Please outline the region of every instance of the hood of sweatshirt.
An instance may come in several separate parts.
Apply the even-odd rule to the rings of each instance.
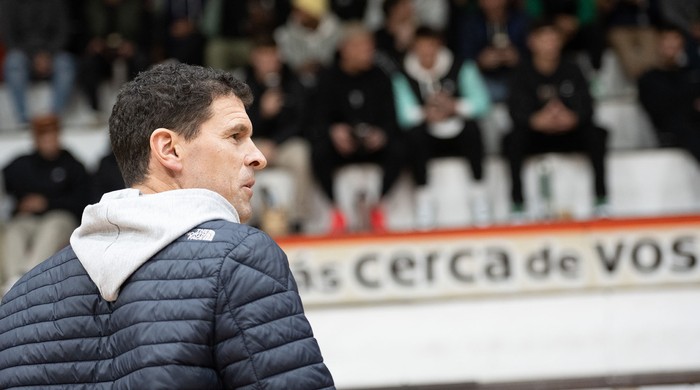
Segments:
[[[122,284],[142,265],[159,251],[178,238],[203,222],[220,219],[239,223],[239,217],[234,207],[222,196],[212,191],[203,189],[183,189],[145,195],[136,189],[129,188],[104,194],[99,203],[87,206],[83,213],[81,224],[73,233],[70,239],[71,246],[91,279],[97,286],[102,297],[108,301],[116,301]]]
[[[417,56],[412,53],[408,53],[404,60],[404,68],[407,74],[418,82],[422,96],[425,98],[439,91],[438,81],[449,73],[454,61],[454,56],[447,48],[441,48],[438,53],[433,68],[424,68],[420,63]]]

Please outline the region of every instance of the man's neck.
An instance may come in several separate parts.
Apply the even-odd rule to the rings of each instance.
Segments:
[[[166,182],[152,175],[146,178],[147,179],[140,183],[132,185],[131,187],[139,190],[143,194],[152,194],[178,189],[184,188],[177,183],[170,181]]]
[[[55,151],[47,152],[37,151],[38,154],[43,160],[53,162],[59,159],[59,158],[61,154],[61,150],[57,150],[59,151]]]
[[[546,75],[550,75],[555,72],[559,65],[560,61],[560,57],[552,57],[534,56],[533,59],[533,64],[536,70],[540,73]]]
[[[662,70],[669,71],[675,71],[681,68],[682,68],[680,62],[674,59],[664,59],[660,61],[659,62],[657,66],[657,67]]]
[[[345,73],[349,75],[356,75],[358,74],[363,70],[345,61],[341,60],[339,66],[340,64],[340,69]]]
[[[502,10],[498,9],[500,10],[494,10],[487,13],[485,13],[485,17],[488,22],[492,24],[505,24],[505,23],[507,19],[507,12],[506,10]]]

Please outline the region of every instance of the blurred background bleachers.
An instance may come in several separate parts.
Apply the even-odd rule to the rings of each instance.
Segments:
[[[596,121],[610,130],[608,163],[612,214],[621,217],[673,215],[700,212],[700,170],[696,161],[683,149],[671,147],[661,148],[651,123],[636,98],[634,87],[624,79],[614,54],[608,50],[605,55],[600,78],[609,90],[600,92],[596,100]],[[538,166],[545,158],[557,165],[553,193],[559,216],[565,219],[585,219],[591,216],[591,173],[587,161],[580,155],[553,154],[546,158],[534,157],[526,164],[524,179],[527,197],[533,200],[532,211],[536,214],[538,206]],[[466,162],[459,158],[439,158],[430,162],[430,189],[439,200],[437,227],[461,227],[471,219],[465,198],[469,195],[470,183],[451,179],[466,176],[469,170]],[[62,138],[66,146],[93,172],[99,161],[108,151],[107,123],[97,123],[80,93],[75,92],[65,114]],[[482,121],[485,145],[488,155],[485,167],[489,193],[493,200],[494,222],[508,223],[509,212],[507,164],[500,155],[500,139],[510,126],[510,119],[504,104],[496,104],[489,116]],[[32,143],[29,131],[18,129],[6,87],[0,87],[0,166],[4,166],[13,158],[31,150]],[[344,167],[339,171],[336,185],[342,207],[352,216],[354,198],[360,190],[378,192],[381,175],[379,167],[370,163]],[[404,174],[389,198],[388,223],[392,230],[403,231],[413,229],[412,194],[413,186],[409,177]],[[258,175],[258,187],[267,187],[284,207],[290,207],[293,184],[288,173],[281,169],[269,168]],[[314,194],[314,209],[309,218],[307,234],[323,234],[327,229],[329,204],[317,190]],[[50,101],[49,83],[37,83],[31,87],[30,98],[37,112],[47,111]],[[114,101],[119,86],[105,82],[100,91],[105,101]],[[3,218],[7,218],[9,205],[5,204]],[[103,117],[109,117],[106,109]]]

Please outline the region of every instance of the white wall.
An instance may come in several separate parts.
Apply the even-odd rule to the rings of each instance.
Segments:
[[[307,314],[326,360],[339,388],[470,382],[494,382],[690,370],[700,368],[700,339],[696,336],[700,325],[700,291],[696,288],[633,291],[615,291],[578,294],[538,295],[496,299],[440,301],[399,305],[336,308],[307,310]]]

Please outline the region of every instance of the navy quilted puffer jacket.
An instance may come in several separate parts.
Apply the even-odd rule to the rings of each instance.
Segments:
[[[230,221],[220,219],[197,224],[150,256],[121,282],[118,296],[112,301],[105,299],[104,283],[93,269],[69,246],[25,275],[4,298],[0,310],[0,388],[45,389],[49,388],[92,389],[334,389],[333,383],[307,319],[284,253],[267,235],[253,228]],[[121,224],[118,235],[129,236],[128,227]],[[124,255],[138,255],[139,249],[133,251]]]

